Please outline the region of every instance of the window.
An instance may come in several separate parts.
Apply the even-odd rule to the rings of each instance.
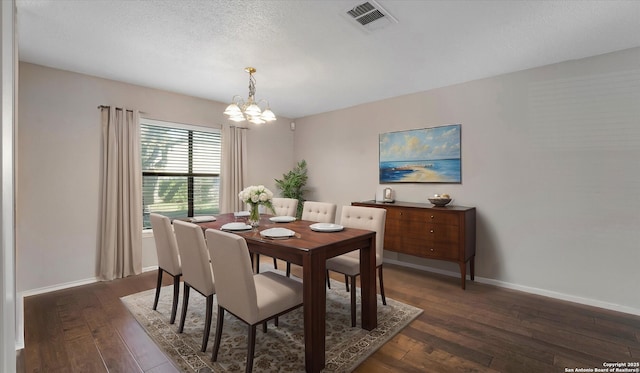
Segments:
[[[143,208],[143,228],[150,228],[149,213],[158,213],[171,217],[184,217],[198,215],[211,215],[219,213],[220,170],[221,158],[221,135],[219,130],[167,122],[163,122],[141,118],[141,145]]]

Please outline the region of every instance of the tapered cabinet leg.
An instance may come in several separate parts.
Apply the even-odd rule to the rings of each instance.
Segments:
[[[461,286],[464,291],[466,288],[466,262],[460,262],[459,265],[460,265],[461,279]]]

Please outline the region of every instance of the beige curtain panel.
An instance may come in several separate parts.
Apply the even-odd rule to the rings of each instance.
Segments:
[[[141,253],[142,249],[142,185],[140,150],[139,111],[110,107],[100,107],[101,112],[103,136],[102,189],[100,237],[99,243],[100,261],[100,279],[109,280],[142,273]]]
[[[246,208],[242,202],[238,199],[238,193],[244,188],[244,184],[247,178],[247,161],[246,128],[225,125],[223,126],[222,141],[222,151],[221,208],[221,213],[226,213],[245,210]]]

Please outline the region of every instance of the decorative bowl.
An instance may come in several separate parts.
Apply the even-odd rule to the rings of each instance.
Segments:
[[[452,199],[450,198],[428,198],[429,201],[434,205],[438,207],[443,207],[450,203]]]

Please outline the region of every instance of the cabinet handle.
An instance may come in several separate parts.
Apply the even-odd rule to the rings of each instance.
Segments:
[[[430,233],[434,233],[434,230],[432,229],[431,228]]]
[[[429,217],[432,219],[434,219],[434,216],[432,215]]]
[[[429,250],[432,252],[434,252],[434,249],[432,248]]]

